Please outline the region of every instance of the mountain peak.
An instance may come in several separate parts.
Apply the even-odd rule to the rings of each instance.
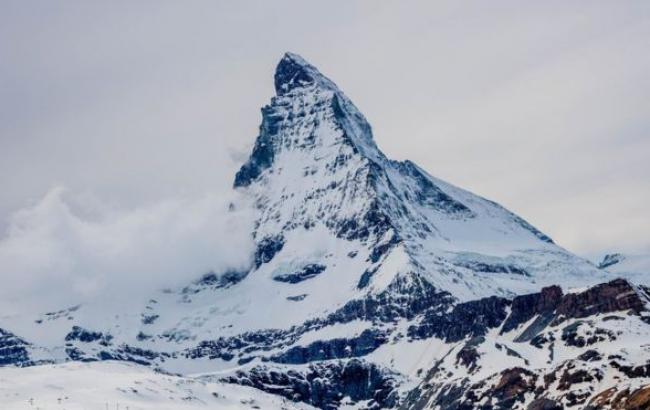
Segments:
[[[338,155],[342,153],[332,153],[333,147],[348,146],[353,150],[347,156],[355,156],[359,154],[375,162],[381,162],[385,157],[378,149],[373,141],[371,128],[364,116],[334,83],[299,55],[292,53],[285,53],[278,64],[274,76],[276,95],[271,100],[270,104],[262,108],[262,124],[250,157],[236,174],[234,187],[248,186],[266,170],[272,167],[279,154],[284,151],[295,151],[310,152],[311,159],[303,158],[306,162],[305,167],[312,166],[316,158],[327,158],[329,154]]]
[[[340,255],[340,248],[347,248],[346,254],[367,256],[349,262],[360,266],[326,269],[333,276],[358,272],[359,276],[345,276],[347,289],[380,290],[404,277],[417,282],[421,276],[438,290],[445,290],[461,301],[494,294],[511,295],[524,289],[535,290],[541,284],[554,284],[561,278],[567,283],[567,275],[576,283],[608,274],[554,245],[552,240],[524,220],[499,205],[434,178],[410,161],[392,161],[382,153],[373,139],[371,126],[354,104],[332,81],[299,55],[287,52],[279,62],[274,76],[277,95],[262,110],[262,122],[251,155],[236,174],[234,188],[246,188],[254,197],[259,210],[254,236],[258,244],[255,270],[285,275],[288,266],[295,266],[295,272],[322,260],[310,253],[318,249],[319,255]],[[324,236],[337,245],[320,247]],[[546,269],[540,260],[550,261],[553,270]],[[313,238],[319,245],[302,247]]]
[[[332,82],[320,73],[317,69],[298,54],[286,52],[277,65],[274,77],[275,83],[275,87],[277,95],[285,95],[294,89],[309,86],[316,84],[331,89],[336,87]]]

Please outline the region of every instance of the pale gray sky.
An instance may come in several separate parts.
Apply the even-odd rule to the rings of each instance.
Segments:
[[[650,57],[650,1],[438,2],[329,1],[325,2],[283,1],[168,1],[3,1],[0,7],[0,228],[7,229],[9,214],[38,201],[53,185],[66,185],[72,205],[89,214],[107,204],[124,209],[154,205],[163,200],[228,191],[238,165],[248,154],[260,121],[259,109],[273,94],[272,72],[284,51],[298,52],[335,81],[365,114],[373,126],[377,143],[389,157],[413,160],[434,175],[505,205],[575,252],[591,255],[607,251],[650,252]]]

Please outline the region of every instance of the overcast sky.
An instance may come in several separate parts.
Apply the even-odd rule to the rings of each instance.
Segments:
[[[3,1],[0,5],[0,227],[7,232],[13,212],[35,205],[55,186],[67,187],[67,205],[90,216],[99,209],[149,209],[162,202],[225,194],[230,188],[235,170],[249,153],[261,118],[259,109],[273,94],[272,73],[284,51],[298,52],[336,82],[365,114],[373,126],[377,143],[390,158],[413,160],[434,175],[496,201],[524,217],[568,249],[587,256],[609,251],[650,252],[650,1],[465,2],[299,1],[207,1],[169,2]]]

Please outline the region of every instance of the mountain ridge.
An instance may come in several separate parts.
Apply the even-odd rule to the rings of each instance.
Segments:
[[[492,201],[487,200],[433,177],[410,161],[394,161],[387,158],[375,144],[370,126],[364,116],[335,84],[302,58],[288,52],[277,65],[275,77],[276,96],[262,110],[263,120],[252,154],[236,175],[234,187],[246,191],[254,191],[258,205],[268,216],[263,215],[259,222],[266,232],[258,232],[262,240],[271,241],[279,253],[286,232],[297,229],[299,219],[306,230],[322,222],[339,238],[372,242],[373,266],[368,268],[361,284],[371,285],[372,270],[379,270],[378,257],[402,246],[415,266],[440,266],[436,275],[428,278],[437,287],[465,300],[494,293],[505,286],[484,275],[478,275],[468,265],[503,273],[526,272],[516,263],[493,254],[497,251],[513,258],[525,258],[524,263],[530,265],[535,256],[526,255],[526,245],[532,246],[529,253],[546,252],[554,263],[565,263],[564,259],[570,259],[573,265],[564,269],[583,273],[575,285],[587,279],[595,284],[594,276],[606,280],[605,275],[588,262],[556,247],[550,238],[524,220]],[[469,244],[463,253],[449,252],[456,260],[448,261],[447,243],[458,243],[458,233],[475,242],[482,234],[481,247],[490,241],[503,243],[505,239],[499,233],[508,231],[521,245],[513,244],[509,250],[492,249],[487,255]],[[454,284],[458,277],[444,278],[455,274],[458,269],[466,269],[464,274],[477,276],[478,282],[486,289],[468,290]],[[328,209],[309,207],[316,201],[325,201]],[[284,225],[269,230],[271,216]],[[280,191],[291,198],[272,198],[275,193]],[[473,260],[471,253],[478,254],[479,261]],[[303,184],[320,187],[311,190]],[[550,244],[542,247],[536,240]]]
[[[621,279],[560,247],[538,229],[500,205],[435,178],[410,161],[395,161],[386,157],[373,141],[371,127],[363,115],[335,84],[298,55],[287,53],[279,62],[274,78],[276,94],[262,110],[262,122],[251,155],[235,176],[233,187],[255,206],[256,218],[252,235],[256,248],[250,270],[200,273],[183,286],[144,294],[137,310],[123,311],[120,306],[77,305],[36,316],[0,317],[0,365],[22,367],[73,362],[126,362],[211,383],[239,384],[323,409],[505,409],[545,410],[571,406],[588,409],[595,400],[612,409],[645,389],[650,383],[650,334],[650,289]]]

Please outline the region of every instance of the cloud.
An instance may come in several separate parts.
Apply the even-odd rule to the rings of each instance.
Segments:
[[[251,236],[253,221],[252,208],[247,205],[245,200],[234,193],[227,195],[210,194],[197,198],[170,199],[128,210],[105,207],[95,198],[85,195],[73,195],[61,187],[55,187],[34,205],[16,212],[10,219],[6,234],[0,241],[0,265],[2,281],[0,288],[0,308],[5,313],[16,311],[41,311],[108,297],[121,302],[142,302],[142,298],[157,289],[183,285],[210,271],[242,270],[250,266],[253,244]]]
[[[0,231],[7,227],[7,215],[60,181],[76,193],[90,190],[106,201],[131,209],[169,197],[196,196],[230,187],[235,172],[252,146],[260,120],[259,109],[273,93],[273,67],[287,49],[301,54],[338,83],[371,122],[379,146],[391,158],[413,160],[432,174],[498,202],[530,221],[565,247],[584,254],[618,251],[641,253],[650,251],[650,219],[643,206],[650,201],[647,183],[650,177],[650,114],[650,56],[648,49],[650,2],[597,2],[587,9],[579,2],[519,2],[511,0],[462,6],[455,2],[325,2],[265,1],[210,2],[194,7],[176,2],[150,4],[70,1],[67,8],[54,5],[35,8],[26,2],[4,1],[0,20]]]

